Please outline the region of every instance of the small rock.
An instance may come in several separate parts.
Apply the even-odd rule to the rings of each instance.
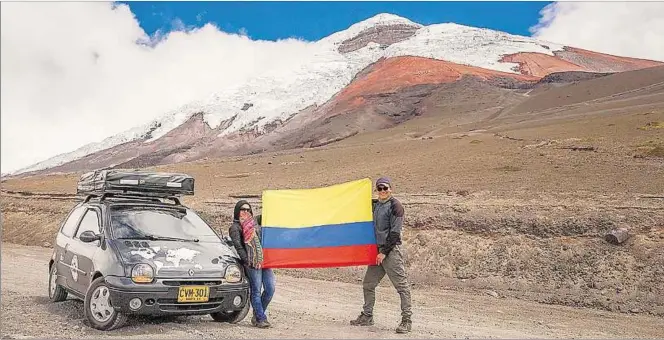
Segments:
[[[633,308],[629,310],[631,313],[641,313],[641,310],[638,308]]]
[[[50,248],[52,246],[50,242],[44,242],[43,245],[43,247],[48,248]]]
[[[461,190],[456,192],[457,195],[464,196],[464,197],[469,195],[469,191],[467,190]]]
[[[498,293],[494,291],[490,290],[489,291],[485,292],[489,295],[495,298],[499,298],[500,297]]]

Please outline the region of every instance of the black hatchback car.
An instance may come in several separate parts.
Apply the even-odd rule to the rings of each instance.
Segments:
[[[193,210],[181,204],[178,195],[193,195],[194,179],[188,176],[180,174],[111,170],[98,170],[82,175],[78,185],[78,193],[85,195],[85,199],[73,208],[63,222],[56,236],[54,250],[49,265],[49,296],[52,302],[64,301],[69,294],[84,301],[84,313],[92,328],[110,330],[122,326],[129,315],[191,315],[210,314],[215,321],[235,323],[245,318],[249,310],[249,283],[228,238],[222,238]]]

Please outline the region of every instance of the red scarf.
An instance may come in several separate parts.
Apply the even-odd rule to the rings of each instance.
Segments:
[[[263,257],[263,253],[261,244],[257,234],[256,227],[256,222],[252,216],[241,223],[243,233],[243,237],[246,245],[247,246],[248,264],[251,268],[255,268],[258,269],[262,268]]]
[[[255,233],[255,227],[256,223],[253,217],[251,217],[241,222],[242,229],[243,231],[244,242],[248,243],[252,240],[251,239]]]

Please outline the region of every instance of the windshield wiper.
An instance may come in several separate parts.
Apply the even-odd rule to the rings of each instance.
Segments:
[[[149,235],[143,235],[132,237],[128,237],[118,238],[121,239],[144,239],[156,241],[157,240],[172,241],[193,242],[199,242],[199,239],[189,239],[172,237],[160,236],[151,235],[147,234]]]

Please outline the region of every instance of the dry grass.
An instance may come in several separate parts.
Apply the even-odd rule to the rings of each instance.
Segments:
[[[648,150],[645,154],[646,156],[653,157],[664,158],[664,146],[660,145],[658,145]]]
[[[644,130],[645,131],[655,129],[663,129],[664,127],[664,122],[654,121],[652,122],[650,122],[645,125],[641,127],[639,127],[640,130]]]

